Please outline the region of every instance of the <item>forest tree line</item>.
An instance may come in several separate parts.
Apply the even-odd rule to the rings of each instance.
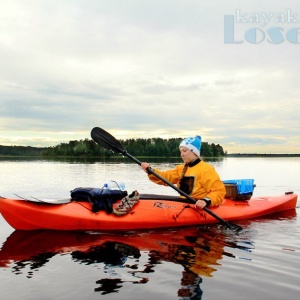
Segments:
[[[48,157],[65,156],[72,156],[109,157],[118,155],[102,147],[90,139],[85,139],[77,141],[76,140],[50,147],[38,148],[40,147],[22,146],[0,146],[0,155],[15,156],[44,156]],[[169,139],[155,138],[144,139],[138,138],[140,139],[135,139],[119,140],[119,141],[125,150],[132,155],[143,157],[178,157],[180,154],[179,149],[179,145],[182,140],[181,138],[173,138]],[[205,142],[202,142],[201,151],[201,156],[206,157],[218,157],[227,155],[219,144],[209,144]]]

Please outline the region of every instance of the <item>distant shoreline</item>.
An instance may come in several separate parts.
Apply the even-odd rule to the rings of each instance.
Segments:
[[[35,157],[50,158],[67,157],[90,158],[94,157],[109,158],[114,156],[111,152],[97,144],[93,141],[88,139],[77,141],[71,141],[68,143],[62,143],[53,147],[12,146],[0,145],[0,158],[17,157]],[[173,145],[180,143],[175,139],[166,140],[157,138],[155,139],[149,139],[127,140],[123,142],[128,152],[138,157],[159,158],[173,158],[180,157],[178,147]],[[272,153],[229,153],[223,150],[223,146],[203,142],[201,149],[201,157],[206,158],[246,157],[300,157],[300,153],[282,153],[278,154]]]
[[[109,157],[101,156],[79,155],[78,156],[62,155],[53,156],[35,155],[14,155],[8,154],[6,155],[0,154],[0,158],[41,158],[45,159],[58,158],[80,158],[91,159],[95,158],[108,159],[112,159],[120,157],[121,156],[113,156],[115,155]],[[300,154],[268,154],[248,153],[231,153],[233,154],[229,154],[219,157],[210,157],[202,156],[200,157],[207,158],[216,158],[237,157],[288,157],[300,157]],[[166,158],[165,156],[137,156],[135,157],[151,159],[152,158],[157,158],[161,159]],[[167,157],[173,159],[180,158],[180,157],[175,156],[177,157],[170,156],[172,157]]]

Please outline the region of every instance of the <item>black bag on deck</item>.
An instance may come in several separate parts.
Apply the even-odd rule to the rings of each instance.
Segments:
[[[105,210],[108,214],[112,213],[113,209],[112,206],[116,201],[120,200],[128,195],[127,191],[117,190],[113,190],[101,188],[81,187],[73,189],[70,193],[71,193],[71,198],[74,200],[88,200],[92,205],[92,210],[93,212],[97,212],[100,210]]]

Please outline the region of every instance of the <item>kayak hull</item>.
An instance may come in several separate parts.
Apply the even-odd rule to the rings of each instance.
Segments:
[[[118,216],[112,213],[108,214],[104,211],[100,211],[96,213],[92,212],[90,203],[83,201],[74,201],[64,204],[59,204],[39,203],[26,200],[0,198],[0,211],[3,217],[14,229],[21,230],[37,230],[41,229],[85,231],[89,230],[98,231],[126,231],[131,230],[189,226],[193,225],[210,224],[218,222],[215,218],[203,210],[195,208],[194,204],[183,202],[179,200],[181,198],[156,195],[141,195],[140,200],[132,209],[129,213],[123,216]],[[297,202],[298,194],[291,193],[278,196],[253,197],[247,201],[240,201],[225,199],[221,206],[209,208],[211,211],[226,221],[242,220],[255,218],[291,209],[295,209]]]

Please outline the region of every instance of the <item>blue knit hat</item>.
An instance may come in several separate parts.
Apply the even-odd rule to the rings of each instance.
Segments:
[[[179,147],[183,146],[183,147],[187,148],[197,155],[199,158],[200,156],[201,142],[201,138],[198,134],[197,136],[185,138],[180,144]]]

